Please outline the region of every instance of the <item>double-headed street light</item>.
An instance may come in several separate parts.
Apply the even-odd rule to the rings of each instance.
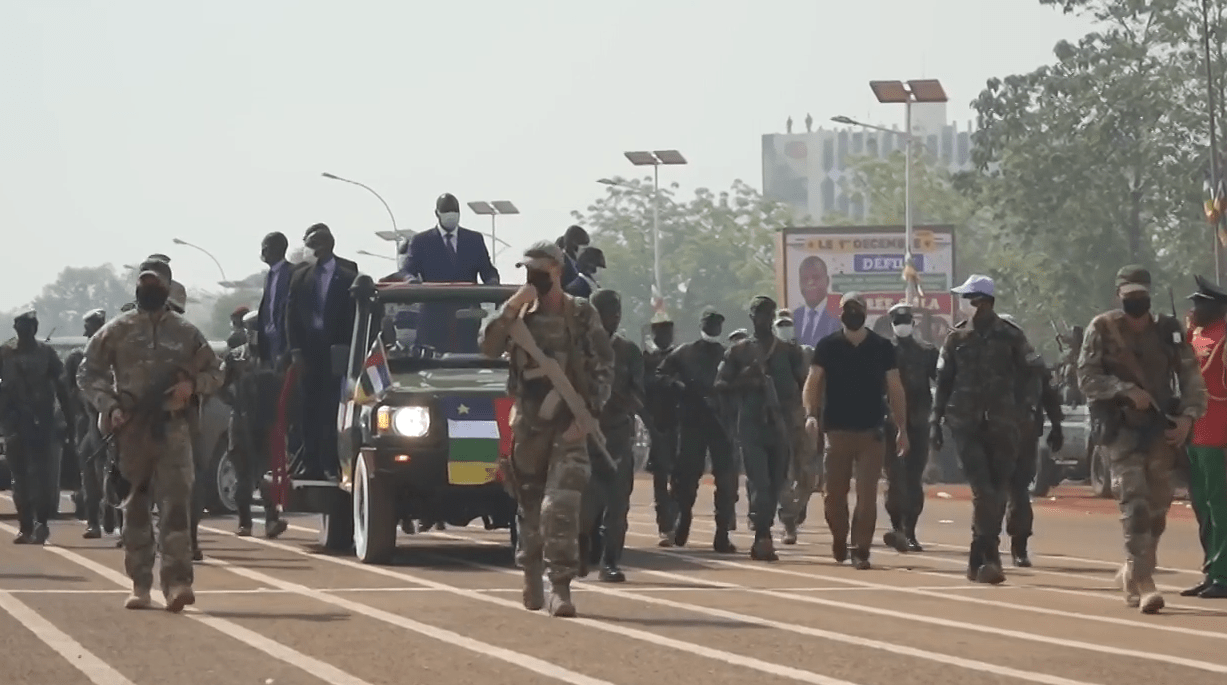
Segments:
[[[496,215],[512,215],[520,213],[518,209],[511,201],[475,201],[467,203],[470,209],[478,215],[489,215],[491,219],[491,229],[490,236],[492,240],[492,261],[496,259],[498,250],[496,232]]]
[[[912,204],[910,198],[910,177],[912,149],[915,138],[912,128],[912,103],[941,103],[949,101],[940,81],[933,79],[921,80],[899,81],[871,81],[869,85],[880,103],[901,103],[905,105],[905,130],[901,132],[863,123],[844,116],[831,117],[833,122],[904,135],[905,144],[905,177],[904,181],[905,201],[905,273],[907,277],[905,301],[910,305],[916,306],[918,298],[917,285],[919,276],[915,269],[912,252],[913,240]]]
[[[657,310],[663,310],[663,290],[660,266],[659,194],[659,165],[684,165],[688,162],[678,150],[658,150],[653,152],[645,151],[632,151],[623,153],[634,166],[653,166],[653,182],[654,180],[652,199],[653,227],[653,307]],[[600,179],[599,182],[609,185],[617,186],[621,185],[609,179]]]

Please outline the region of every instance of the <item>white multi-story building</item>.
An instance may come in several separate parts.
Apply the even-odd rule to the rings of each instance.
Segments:
[[[766,197],[792,205],[798,223],[817,225],[829,214],[841,213],[855,220],[864,220],[868,208],[861,197],[851,192],[847,179],[859,156],[885,158],[903,147],[903,135],[858,127],[822,128],[807,133],[763,134],[763,192]],[[961,132],[955,123],[946,123],[946,103],[919,103],[912,105],[913,132],[927,150],[930,159],[935,159],[952,172],[970,169],[971,123]]]

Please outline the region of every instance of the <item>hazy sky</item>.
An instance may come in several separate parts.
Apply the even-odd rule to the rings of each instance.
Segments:
[[[808,111],[819,125],[841,113],[888,125],[902,122],[902,108],[875,103],[868,79],[941,78],[951,99],[949,116],[962,124],[972,116],[967,105],[989,77],[1024,71],[1049,61],[1055,41],[1085,34],[1089,24],[1028,0],[707,0],[449,0],[216,0],[210,3],[58,0],[0,1],[0,221],[5,239],[0,258],[0,310],[26,303],[65,266],[133,262],[156,250],[170,254],[177,279],[190,286],[217,288],[218,268],[200,252],[171,244],[176,236],[212,251],[232,279],[259,270],[258,245],[263,233],[280,229],[295,243],[316,220],[332,225],[340,254],[356,259],[366,272],[382,275],[393,263],[355,254],[359,250],[391,254],[374,232],[391,226],[379,201],[360,188],[319,178],[323,170],[365,182],[386,197],[403,229],[432,226],[434,197],[445,191],[467,201],[511,199],[524,213],[501,220],[497,233],[516,247],[498,258],[507,281],[518,249],[535,240],[560,235],[570,215],[604,194],[597,177],[634,174],[623,150],[677,148],[691,165],[664,169],[661,183],[677,181],[687,195],[694,187],[726,188],[735,178],[761,186],[761,133],[782,131],[790,114],[799,130]],[[475,217],[463,206],[462,225],[488,230],[488,217]]]

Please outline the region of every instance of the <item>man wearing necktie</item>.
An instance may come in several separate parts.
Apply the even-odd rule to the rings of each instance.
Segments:
[[[416,234],[408,244],[402,271],[407,280],[415,280],[421,282],[458,282],[477,283],[479,278],[486,284],[499,284],[499,275],[491,260],[482,233],[459,226],[460,211],[458,198],[449,193],[445,193],[437,198],[435,214],[438,222],[435,228]]]
[[[261,363],[279,367],[288,350],[286,336],[286,308],[292,265],[285,259],[289,241],[281,232],[272,232],[264,237],[261,247],[261,260],[269,266],[262,297],[258,311],[258,347]]]
[[[827,311],[827,303],[830,281],[827,265],[820,257],[812,255],[801,261],[798,270],[800,288],[804,303],[793,311],[793,320],[797,335],[796,342],[802,345],[814,346],[819,340],[841,329],[841,323]]]
[[[308,232],[305,242],[308,254],[305,264],[292,273],[288,293],[286,324],[287,339],[293,361],[299,370],[302,393],[301,427],[303,442],[298,476],[308,480],[336,476],[337,425],[336,418],[340,397],[341,379],[331,369],[331,346],[350,345],[354,319],[354,302],[349,290],[358,273],[356,263],[333,254],[335,242],[328,226],[316,223]]]

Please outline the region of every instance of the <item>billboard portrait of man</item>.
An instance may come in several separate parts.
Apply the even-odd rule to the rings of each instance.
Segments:
[[[798,279],[804,303],[793,311],[793,317],[797,342],[803,345],[814,345],[824,337],[840,329],[840,321],[828,311],[827,304],[830,285],[830,278],[826,262],[820,257],[812,255],[801,260],[798,269]]]

